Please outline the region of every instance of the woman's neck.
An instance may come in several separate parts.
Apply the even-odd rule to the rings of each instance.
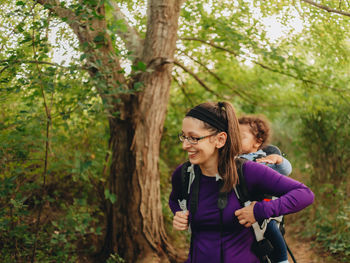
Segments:
[[[216,162],[212,162],[210,163],[200,164],[199,166],[201,170],[202,174],[203,174],[210,177],[215,177],[218,172],[218,163]]]

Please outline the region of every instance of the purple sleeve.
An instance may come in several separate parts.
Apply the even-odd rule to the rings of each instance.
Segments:
[[[172,175],[172,190],[169,199],[169,206],[173,213],[174,215],[177,211],[181,211],[181,209],[179,205],[178,200],[180,198],[181,192],[181,169],[182,165],[181,165],[179,166],[178,166]]]
[[[248,161],[243,165],[243,170],[247,185],[248,191],[252,192],[256,191],[260,193],[264,193],[279,197],[278,199],[267,202],[265,201],[257,202],[254,207],[254,215],[257,221],[272,217],[298,212],[314,202],[314,195],[312,191],[302,183],[282,175],[270,168],[264,165],[254,162]]]

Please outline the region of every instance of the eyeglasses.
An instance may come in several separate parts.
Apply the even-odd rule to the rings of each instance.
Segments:
[[[186,138],[187,140],[190,144],[194,145],[198,144],[198,140],[199,141],[206,138],[217,134],[217,133],[212,134],[200,137],[196,137],[190,136],[188,137],[181,133],[178,136],[180,141],[183,142],[184,142]]]

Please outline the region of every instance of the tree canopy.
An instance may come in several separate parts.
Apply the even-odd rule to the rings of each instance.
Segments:
[[[180,130],[182,118],[188,108],[204,101],[226,100],[233,103],[239,114],[264,113],[271,121],[275,132],[274,141],[288,154],[301,177],[319,196],[314,207],[306,212],[316,221],[307,234],[316,238],[325,248],[346,261],[349,257],[350,239],[347,222],[350,216],[349,202],[350,118],[349,56],[350,50],[350,3],[346,1],[277,1],[221,0],[187,1],[153,0],[146,1],[80,0],[63,1],[55,0],[17,1],[2,0],[0,19],[0,181],[0,254],[4,262],[39,262],[99,260],[122,263],[122,258],[142,262],[142,257],[151,251],[161,258],[177,262],[180,258],[163,230],[163,216],[165,221],[165,229],[169,229],[171,215],[166,205],[170,184],[170,172],[185,159],[175,136]],[[126,218],[133,213],[143,215],[130,224]],[[139,202],[132,208],[128,208],[129,195]],[[133,249],[141,255],[133,255],[126,247],[132,243],[137,243]],[[179,239],[178,235],[170,233],[171,240]],[[121,235],[127,229],[133,229],[129,234]],[[329,197],[333,201],[334,207],[327,203]],[[138,232],[144,233],[144,237],[139,237]],[[150,207],[156,204],[154,212]]]

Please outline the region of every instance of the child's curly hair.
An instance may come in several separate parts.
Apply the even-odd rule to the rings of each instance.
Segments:
[[[261,144],[259,148],[260,149],[267,145],[270,138],[270,127],[269,123],[266,118],[262,115],[247,115],[239,118],[239,124],[245,125],[249,125],[251,133],[256,137],[257,142],[261,142]]]

